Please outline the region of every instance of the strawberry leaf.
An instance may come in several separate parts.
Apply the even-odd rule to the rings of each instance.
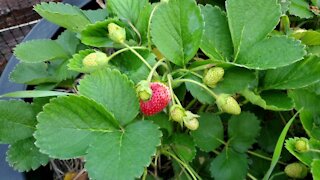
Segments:
[[[96,137],[102,134],[109,133],[117,129],[119,126],[112,114],[107,111],[103,106],[85,97],[72,95],[70,96],[59,97],[52,100],[49,104],[44,107],[43,112],[39,113],[38,118],[37,130],[34,135],[36,139],[36,146],[40,148],[40,151],[55,158],[65,159],[77,157],[85,155],[89,146]]]
[[[320,103],[320,96],[312,92],[310,92],[306,90],[300,89],[296,89],[298,90],[291,91],[289,95],[294,99],[296,109],[300,109],[303,108],[300,113],[300,119],[303,126],[308,135],[316,139],[320,140],[320,111],[318,107]]]
[[[41,3],[35,6],[34,10],[44,18],[51,22],[52,22],[58,25],[74,32],[81,32],[84,28],[86,25],[90,24],[90,21],[85,15],[78,7],[70,5],[71,4],[57,3],[51,2],[49,3]]]
[[[304,0],[291,0],[291,3],[289,7],[289,13],[292,15],[299,16],[297,17],[304,18],[312,18],[314,14],[310,11],[308,2]]]
[[[147,79],[148,76],[150,71],[146,65],[135,55],[130,51],[126,51],[118,55],[112,59],[111,63],[119,69],[122,73],[127,75],[133,82],[137,83],[143,80]],[[152,66],[156,63],[155,56],[155,55],[145,50],[137,50],[141,56],[145,58],[148,63]]]
[[[206,104],[212,104],[216,101],[215,100],[206,90],[201,87],[200,87],[197,85],[192,83],[186,82],[186,87],[189,92],[190,90],[191,95],[195,98],[199,100],[201,103]],[[200,83],[202,83],[202,79],[194,75],[190,74],[189,74],[185,77],[194,80]]]
[[[36,112],[31,104],[16,100],[11,100],[13,101],[0,101],[0,142],[4,143],[8,143],[11,144],[16,142],[17,141],[25,139],[31,137],[35,129],[36,121]]]
[[[49,159],[48,155],[47,155],[40,153],[38,148],[34,145],[35,139],[32,137],[25,139],[16,142],[10,146],[7,152],[7,157],[6,159],[12,167],[20,172],[25,171],[36,170],[39,166],[48,164]]]
[[[197,146],[202,150],[209,152],[217,148],[221,145],[221,141],[223,141],[224,130],[223,127],[220,117],[216,115],[209,113],[205,113],[207,114],[201,114],[199,120],[199,128],[191,133]]]
[[[108,28],[108,24],[111,23],[115,23],[122,27],[126,27],[125,26],[122,22],[117,19],[110,19],[110,18],[103,21],[97,21],[96,23],[88,25],[84,29],[81,33],[81,42],[87,45],[97,47],[115,47],[113,46],[119,47],[120,45],[116,43],[115,43],[109,38],[108,33],[109,35]],[[126,34],[128,35],[130,31],[126,28]]]
[[[172,138],[172,142],[171,146],[174,152],[183,160],[187,162],[191,162],[194,158],[196,154],[196,150],[194,142],[192,138],[192,137],[187,134],[180,134],[176,133],[178,134],[174,134]]]
[[[86,161],[85,168],[88,170],[90,178],[95,179],[130,179],[139,178],[143,172],[144,167],[148,167],[151,161],[151,156],[155,155],[156,151],[156,146],[160,145],[161,132],[159,131],[159,127],[148,121],[140,121],[129,125],[123,130],[104,134],[98,137],[96,140],[88,150],[88,153],[85,157]]]
[[[82,11],[86,16],[92,23],[96,23],[97,21],[101,21],[105,20],[108,16],[108,11],[105,9],[98,9],[94,10],[82,10]]]
[[[146,0],[138,0],[140,1],[134,0],[120,0],[122,1],[116,0],[109,0],[108,2],[108,6],[119,18],[128,20],[129,21],[133,24],[135,25],[137,22],[140,16],[140,12],[142,12],[143,8],[147,5],[148,1]]]
[[[45,61],[52,60],[60,58],[66,59],[70,56],[68,52],[64,50],[63,46],[62,46],[58,43],[56,41],[50,40],[46,40],[42,39],[44,40],[34,40],[22,43],[17,46],[14,50],[14,52],[15,56],[23,62],[32,63],[42,62]]]
[[[121,74],[118,70],[103,69],[86,76],[80,81],[80,85],[78,87],[79,93],[90,98],[91,98],[100,103],[107,109],[114,114],[115,118],[123,125],[128,123],[132,121],[136,117],[139,112],[139,104],[134,85],[126,76]]]
[[[249,48],[243,49],[239,54],[237,58],[234,62],[241,66],[252,69],[257,69],[261,70],[270,69],[274,69],[280,67],[286,66],[303,59],[303,57],[306,53],[305,48],[298,40],[290,39],[284,36],[275,36],[270,38],[265,39],[257,43],[253,46]],[[282,54],[285,50],[286,54]]]
[[[236,116],[232,116],[229,120],[228,129],[229,145],[235,150],[239,152],[246,152],[256,140],[256,138],[259,134],[261,128],[260,126],[260,122],[257,117],[253,114],[248,112],[242,112],[240,115]],[[250,129],[250,131],[246,130]]]
[[[271,0],[267,1],[261,0],[226,0],[226,7],[229,25],[233,43],[235,51],[235,55],[261,41],[275,28],[279,21],[281,14],[280,6],[277,2],[277,0]]]
[[[214,7],[210,5],[201,6],[201,11],[204,17],[205,26],[200,47],[205,54],[212,59],[225,61],[230,60],[233,53],[233,47],[230,33],[227,18],[226,13],[219,8],[218,7]]]
[[[311,170],[311,174],[312,172],[313,179],[320,179],[320,170],[319,172],[320,166],[320,159],[314,159],[312,163]]]
[[[238,179],[245,179],[245,177],[247,173],[248,166],[248,162],[246,154],[240,153],[237,152],[231,149],[225,149],[211,162],[210,167],[210,171],[212,176],[216,179],[223,179],[227,180]]]
[[[198,50],[201,42],[201,38],[203,33],[204,24],[203,19],[201,15],[200,9],[194,0],[171,0],[167,3],[163,3],[158,6],[152,17],[151,26],[151,32],[152,40],[157,47],[160,52],[169,60],[175,64],[183,66],[194,57]]]
[[[36,85],[44,83],[57,83],[67,79],[71,79],[78,75],[77,74],[77,73],[73,71],[69,71],[67,67],[67,65],[68,61],[61,60],[57,60],[50,63],[41,62],[39,63],[26,63],[22,62],[16,65],[15,69],[11,72],[10,77],[11,81],[18,83],[30,85]]]
[[[241,91],[247,88],[255,81],[256,77],[254,72],[244,68],[234,67],[226,70],[222,80],[218,82],[215,88],[213,88],[213,91],[218,94],[222,93],[231,94],[239,93]]]
[[[285,141],[285,146],[288,151],[300,161],[306,165],[310,167],[312,167],[311,166],[313,159],[319,159],[320,157],[319,153],[314,152],[310,151],[305,152],[301,153],[297,152],[295,146],[296,141],[300,138],[294,137],[296,138],[289,138],[289,139]],[[315,140],[310,140],[309,143],[310,148],[316,149],[314,148],[319,148],[319,142],[318,142]],[[312,147],[315,146],[317,147]]]
[[[277,111],[287,111],[293,109],[294,105],[292,99],[289,97],[288,97],[287,93],[280,91],[263,91],[260,95],[255,93],[254,92],[247,89],[241,92],[241,94],[249,101],[253,104],[262,107],[263,109]]]
[[[320,58],[315,56],[311,56],[299,62],[298,62],[291,65],[276,69],[267,71],[263,82],[264,89],[295,89],[305,87],[318,81],[319,81],[320,73]]]
[[[56,41],[58,43],[71,55],[75,53],[77,50],[78,44],[79,46],[80,41],[76,36],[77,34],[68,30],[65,30],[64,32],[59,35]]]

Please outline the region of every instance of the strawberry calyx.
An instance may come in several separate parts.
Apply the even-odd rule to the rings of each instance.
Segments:
[[[139,98],[144,101],[147,101],[151,98],[152,94],[152,89],[150,87],[150,82],[146,81],[147,80],[143,80],[139,82],[136,87],[136,91]]]

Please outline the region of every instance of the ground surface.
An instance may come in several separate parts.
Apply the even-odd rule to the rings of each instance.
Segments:
[[[24,23],[31,22],[40,18],[32,9],[34,5],[40,2],[57,1],[59,0],[0,0],[0,75],[3,70],[7,62],[12,54],[12,49],[20,42],[31,29],[34,24],[29,25]],[[16,27],[20,25],[22,27]]]

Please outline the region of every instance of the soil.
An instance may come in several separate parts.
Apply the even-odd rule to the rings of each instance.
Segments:
[[[33,9],[33,5],[37,4],[41,2],[58,1],[62,0],[0,0],[0,76],[4,69],[7,62],[12,54],[12,50],[17,44],[21,42],[27,33],[32,29],[33,25],[26,25],[22,27],[14,27],[16,26],[34,21],[35,20],[40,19],[40,17]]]

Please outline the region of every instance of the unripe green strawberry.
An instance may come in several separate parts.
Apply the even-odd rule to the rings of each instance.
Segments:
[[[173,105],[170,109],[170,118],[175,121],[180,123],[182,122],[184,117],[186,116],[186,112],[184,108],[179,105]]]
[[[150,87],[150,82],[146,81],[147,80],[143,80],[139,82],[136,87],[136,91],[138,96],[141,100],[146,101],[150,99],[152,95],[152,89]]]
[[[296,151],[301,153],[309,151],[309,146],[308,139],[304,138],[299,138],[295,143],[295,149]]]
[[[108,63],[109,59],[106,54],[102,52],[97,51],[92,53],[91,53],[86,56],[83,60],[82,63],[84,67],[90,70],[94,70],[99,68]]]
[[[305,178],[306,177],[308,173],[308,169],[304,164],[300,163],[292,163],[288,165],[287,165],[284,170],[287,175],[288,176],[292,178],[301,179]]]
[[[235,115],[239,115],[241,113],[241,109],[237,101],[231,96],[227,94],[220,94],[216,100],[217,105],[219,109],[223,112],[224,112]]]
[[[215,67],[211,68],[206,72],[204,77],[203,80],[204,84],[208,86],[209,87],[214,88],[219,81],[221,81],[224,75],[224,69],[220,67]]]
[[[126,37],[126,33],[125,29],[121,27],[114,23],[112,23],[108,24],[108,26],[109,38],[113,41],[117,43],[123,43],[125,41]]]
[[[200,117],[200,116],[189,111],[187,111],[185,112],[186,116],[183,119],[184,125],[189,129],[193,131],[197,129],[198,129],[199,125],[199,122],[197,118]]]

